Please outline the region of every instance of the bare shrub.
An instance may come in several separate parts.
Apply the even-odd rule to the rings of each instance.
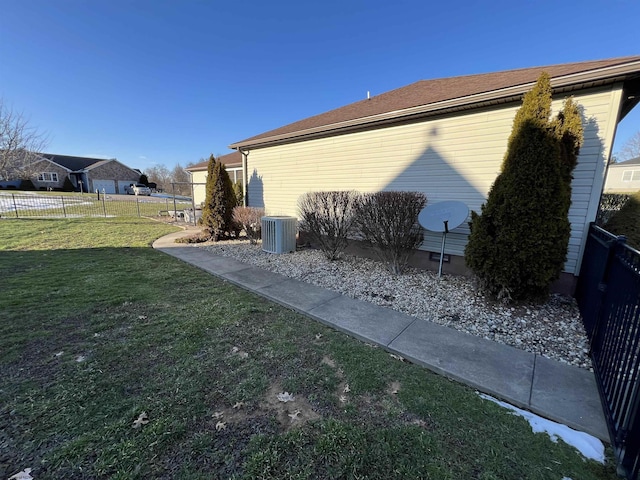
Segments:
[[[357,206],[355,220],[355,225],[365,241],[370,243],[380,260],[387,264],[387,268],[394,274],[401,274],[405,269],[409,259],[414,250],[422,243],[423,235],[421,228],[417,223],[418,215],[427,202],[426,196],[419,192],[388,191],[361,195]]]
[[[233,219],[236,224],[240,226],[250,240],[250,244],[254,245],[257,244],[257,240],[261,238],[261,219],[265,214],[264,208],[250,207],[235,207],[233,211]]]
[[[601,227],[606,224],[611,217],[623,207],[624,207],[631,197],[631,194],[604,193],[601,197],[599,208],[596,218],[596,224]]]
[[[327,259],[331,261],[338,259],[344,251],[348,244],[348,236],[352,233],[356,200],[359,195],[352,191],[331,191],[329,192],[309,192],[301,196],[298,202],[300,217],[300,229],[309,233],[313,242],[318,244]]]

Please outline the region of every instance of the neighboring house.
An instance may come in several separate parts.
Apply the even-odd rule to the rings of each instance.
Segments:
[[[193,185],[193,198],[195,206],[204,203],[206,192],[206,182],[208,171],[208,160],[185,168],[190,173]],[[233,183],[239,182],[243,182],[242,155],[237,151],[218,157],[218,159],[225,167]]]
[[[98,191],[113,194],[118,193],[122,194],[126,193],[125,188],[139,180],[141,172],[130,168],[115,159],[100,159],[52,154],[39,154],[43,159],[33,165],[38,173],[34,176],[33,181],[36,188],[49,189],[47,188],[57,189],[62,188],[66,177],[70,178],[77,191],[92,192]]]
[[[565,272],[577,276],[589,222],[595,219],[617,123],[640,101],[640,56],[636,56],[421,81],[234,143],[229,147],[243,153],[248,179],[247,189],[249,205],[265,208],[267,214],[298,216],[297,203],[299,196],[308,191],[352,189],[363,192],[390,190],[420,191],[426,194],[429,204],[447,200],[461,200],[471,209],[479,212],[496,177],[500,172],[515,113],[521,105],[522,96],[533,87],[541,72],[545,71],[550,75],[554,94],[553,111],[557,113],[566,97],[573,96],[582,110],[585,136],[572,186],[571,234]],[[446,253],[452,255],[449,271],[465,271],[463,256],[469,230],[465,222],[447,236]],[[426,232],[421,251],[439,253],[441,244],[441,234]],[[423,266],[432,266],[433,255],[417,255],[416,262]]]
[[[607,171],[606,179],[604,189],[604,193],[627,193],[640,191],[640,157],[622,162],[609,164]]]

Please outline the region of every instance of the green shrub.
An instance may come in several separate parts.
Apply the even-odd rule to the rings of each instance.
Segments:
[[[355,225],[365,242],[369,243],[380,260],[387,264],[387,268],[394,274],[401,274],[406,268],[409,258],[417,247],[422,243],[423,237],[422,231],[417,222],[418,215],[427,202],[426,196],[419,192],[387,191],[361,195],[356,205]]]
[[[328,260],[332,261],[340,258],[348,244],[348,237],[353,231],[355,206],[357,198],[357,193],[349,191],[328,191],[323,192],[309,192],[301,196],[297,203],[300,216],[300,229],[308,233],[314,243],[318,245]]]
[[[177,238],[174,243],[185,244],[192,244],[203,243],[211,240],[210,236],[205,232],[201,232],[196,234],[188,236]]]
[[[630,196],[625,204],[616,212],[612,214],[610,218],[606,223],[603,228],[616,235],[625,235],[627,238],[627,244],[636,249],[640,250],[640,191]]]
[[[36,189],[31,179],[22,179],[20,183],[19,190],[34,190]]]
[[[68,176],[66,176],[63,183],[62,190],[62,191],[67,192],[72,192],[75,190],[75,186],[73,184],[71,180]]]
[[[142,184],[146,186],[149,186],[149,182],[148,178],[146,174],[141,174],[139,178],[139,179],[138,183]]]
[[[244,198],[242,181],[239,180],[234,183],[233,184],[233,188],[236,199],[236,205],[238,206],[242,206]]]
[[[571,99],[565,102],[562,112],[553,121],[549,120],[551,101],[551,89],[548,75],[542,74],[533,90],[525,95],[522,106],[516,114],[501,172],[491,188],[486,203],[482,205],[481,216],[472,211],[470,225],[471,233],[465,251],[465,260],[478,279],[481,287],[493,297],[506,300],[540,299],[547,295],[550,284],[559,277],[566,258],[570,229],[568,214],[571,201],[571,180],[582,138],[582,128],[578,109]]]
[[[217,241],[228,237],[233,233],[237,234],[238,228],[233,221],[233,210],[236,205],[236,199],[231,180],[224,166],[221,162],[216,161],[215,157],[212,154],[209,159],[205,201],[203,211],[202,222],[210,239]]]

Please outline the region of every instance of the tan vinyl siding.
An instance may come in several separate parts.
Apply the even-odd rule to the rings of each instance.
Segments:
[[[297,200],[304,192],[326,190],[357,190],[363,192],[386,190],[416,190],[425,193],[430,204],[450,199],[462,201],[478,212],[500,170],[515,113],[520,105],[513,105],[436,118],[420,122],[253,150],[248,157],[248,201],[251,206],[264,206],[268,215],[297,215]],[[586,138],[574,176],[573,203],[569,214],[572,225],[570,248],[565,270],[574,274],[577,268],[577,260],[595,189],[598,196],[602,186],[602,171],[611,146],[613,127],[606,123],[612,121],[611,110],[618,107],[620,86],[594,90],[574,97],[584,109]],[[447,236],[446,253],[462,256],[469,232],[466,222]],[[427,232],[421,250],[440,251],[441,235]],[[553,108],[557,111],[562,105],[562,98],[554,101]]]
[[[191,180],[193,183],[193,197],[195,205],[198,207],[205,201],[206,195],[206,181],[208,174],[208,170],[203,170],[199,171],[192,171],[191,174],[192,175]],[[232,183],[241,182],[243,181],[242,174],[242,167],[225,167]]]
[[[206,171],[198,171],[192,172],[193,192],[193,198],[194,204],[198,207],[205,201],[206,193],[206,181],[208,172]]]

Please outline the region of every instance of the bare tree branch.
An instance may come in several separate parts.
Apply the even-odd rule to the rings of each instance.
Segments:
[[[162,165],[156,165],[147,169],[143,172],[147,175],[149,181],[156,183],[158,187],[166,191],[170,190],[171,186],[171,173],[166,166]]]
[[[620,151],[615,155],[616,161],[623,161],[632,159],[640,157],[640,131],[637,131],[632,137],[627,140]]]
[[[40,158],[38,154],[42,153],[47,143],[47,137],[28,124],[28,119],[21,113],[17,112],[5,104],[4,100],[0,98],[0,180],[28,179],[36,173],[34,165]]]

